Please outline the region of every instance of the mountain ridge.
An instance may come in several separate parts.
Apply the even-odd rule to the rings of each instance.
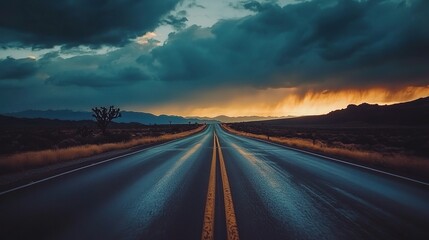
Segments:
[[[306,116],[294,118],[270,120],[266,121],[258,121],[258,122],[270,124],[299,125],[345,125],[343,124],[353,125],[429,125],[429,96],[411,101],[387,105],[372,104],[364,103],[357,105],[353,104],[349,104],[346,108],[335,110],[323,115]]]
[[[284,117],[270,117],[250,116],[232,117],[221,115],[212,118],[208,117],[184,117],[172,115],[155,115],[150,113],[129,111],[121,111],[123,117],[115,119],[115,122],[122,123],[139,123],[148,125],[155,124],[180,124],[196,123],[239,122],[258,122],[272,124],[307,125],[363,124],[378,125],[386,124],[391,125],[429,125],[429,96],[411,101],[388,105],[384,105],[364,103],[358,105],[350,104],[345,108],[332,111],[327,114],[297,117],[290,116]],[[91,112],[67,110],[27,110],[25,111],[10,113],[2,113],[2,115],[20,118],[38,118],[79,121],[84,120],[93,120]]]
[[[149,113],[141,112],[125,111],[121,111],[121,117],[114,120],[115,122],[122,123],[139,123],[148,125],[157,124],[170,124],[170,122],[173,124],[185,124],[197,122],[198,123],[209,122],[194,118],[187,118],[179,116],[171,115],[156,115]],[[89,120],[93,120],[92,112],[83,111],[63,110],[26,110],[24,111],[8,113],[2,113],[2,115],[7,116],[21,118],[28,118],[32,119],[39,118],[55,120],[76,121]]]
[[[205,123],[230,122],[256,121],[277,119],[282,117],[274,117],[248,116],[232,117],[224,115],[220,115],[215,117],[200,117],[196,116],[188,117],[184,117],[180,116],[163,114],[159,115],[144,112],[126,111],[121,111],[122,117],[115,119],[116,122],[123,123],[128,123],[135,122],[149,125],[152,124],[169,124],[170,122],[174,124],[186,124],[190,122]],[[58,110],[27,110],[23,111],[8,113],[1,113],[2,115],[20,118],[39,118],[63,120],[71,120],[75,121],[88,120],[93,120],[92,113],[88,111]]]

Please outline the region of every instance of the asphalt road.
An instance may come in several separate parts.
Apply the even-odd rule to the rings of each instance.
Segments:
[[[286,148],[261,141],[244,138],[227,133],[218,126],[209,126],[205,131],[187,138],[152,147],[120,158],[70,172],[12,191],[0,193],[0,239],[235,239],[429,239],[429,186],[421,183]]]

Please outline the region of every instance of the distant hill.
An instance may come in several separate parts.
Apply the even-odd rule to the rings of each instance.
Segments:
[[[429,125],[429,97],[421,98],[413,101],[389,105],[382,105],[365,103],[358,105],[351,104],[344,109],[336,110],[324,115],[299,117],[295,118],[271,120],[262,122],[267,124],[292,125],[415,125]]]
[[[231,117],[223,115],[222,115],[211,118],[207,117],[195,117],[202,120],[216,121],[229,123],[240,122],[259,121],[270,120],[274,119],[278,119],[281,117],[273,117],[267,116],[269,117],[253,116],[249,116]]]
[[[118,122],[137,122],[145,124],[169,124],[170,122],[174,124],[186,124],[190,122],[193,123],[195,122],[200,123],[204,122],[199,119],[193,118],[185,118],[180,116],[168,115],[156,115],[148,113],[140,112],[126,111],[122,111],[121,113],[122,117],[117,119]]]
[[[92,125],[96,126],[94,121],[86,120],[77,121],[73,120],[56,120],[52,119],[34,118],[25,118],[0,115],[0,129],[12,129],[17,126],[21,128],[31,127],[38,126],[44,126],[57,127],[66,125],[71,127],[75,127],[87,125]]]
[[[153,114],[141,112],[125,111],[121,111],[122,117],[118,118],[113,121],[123,123],[129,123],[134,122],[144,124],[169,124],[171,120],[171,124],[186,124],[190,122],[192,123],[196,122],[200,123],[207,122],[217,122],[214,120],[202,120],[195,118],[185,118],[180,116],[166,115],[160,115],[158,116]],[[93,120],[92,113],[83,111],[59,110],[29,110],[25,111],[10,113],[5,113],[2,115],[20,118],[42,118],[46,119],[69,120],[77,121],[86,120]]]
[[[67,120],[79,121],[82,120],[93,120],[93,119],[90,112],[80,112],[68,110],[27,110],[25,111],[9,113],[3,113],[2,115],[15,117],[20,118],[42,118],[46,119]]]
[[[25,118],[0,115],[0,129],[4,130],[17,128],[18,127],[21,129],[38,127],[49,128],[69,128],[73,129],[85,126],[93,127],[96,128],[97,126],[95,121],[91,120],[61,120],[57,119],[35,118]],[[110,126],[114,128],[116,127],[125,128],[131,128],[140,127],[144,124],[136,123],[120,123],[112,122]]]
[[[114,120],[115,122],[128,123],[135,122],[149,125],[150,124],[169,124],[170,121],[175,124],[186,124],[190,122],[205,123],[228,122],[237,122],[260,121],[265,120],[278,119],[278,117],[245,116],[241,117],[231,117],[223,115],[211,118],[209,117],[184,117],[172,115],[155,115],[150,113],[129,111],[121,111],[122,117]],[[60,110],[27,110],[25,111],[9,113],[4,113],[1,115],[23,118],[42,118],[46,119],[69,120],[77,121],[84,120],[93,120],[92,113],[84,111]]]

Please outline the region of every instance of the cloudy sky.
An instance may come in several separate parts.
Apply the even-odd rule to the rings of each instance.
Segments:
[[[429,0],[264,0],[260,1],[204,0],[76,0],[72,1],[28,0],[0,0],[0,112],[10,112],[31,109],[58,109],[89,110],[92,106],[113,105],[129,110],[188,116],[245,115],[276,116],[318,114],[345,107],[350,103],[393,103],[429,96]]]

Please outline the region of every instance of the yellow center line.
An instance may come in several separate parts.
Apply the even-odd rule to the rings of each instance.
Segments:
[[[213,240],[214,238],[215,211],[215,197],[216,175],[216,145],[215,136],[214,134],[213,143],[213,149],[211,167],[210,172],[208,189],[205,209],[203,226],[202,235],[201,239],[206,240]]]
[[[238,228],[233,203],[229,182],[227,174],[223,156],[220,144],[218,138],[215,133],[215,137],[218,147],[220,166],[221,176],[224,196],[225,212],[226,221],[227,237],[228,240],[238,240],[239,238]]]

